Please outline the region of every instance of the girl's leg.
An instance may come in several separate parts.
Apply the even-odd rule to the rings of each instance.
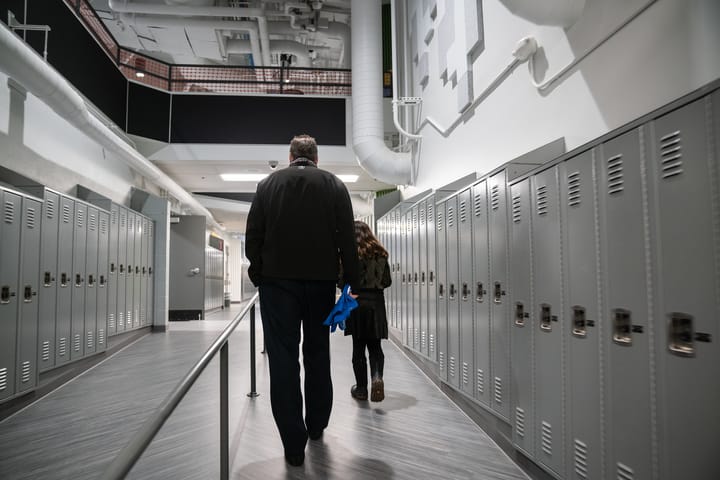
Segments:
[[[356,380],[356,384],[351,390],[351,395],[358,400],[367,400],[368,395],[367,390],[368,381],[367,362],[365,354],[366,342],[364,339],[357,338],[357,336],[353,334],[353,350],[352,359],[353,369]]]
[[[384,400],[384,383],[383,379],[384,357],[381,346],[381,339],[374,339],[370,340],[367,340],[367,346],[369,353],[372,382],[371,389],[371,400],[378,402]]]

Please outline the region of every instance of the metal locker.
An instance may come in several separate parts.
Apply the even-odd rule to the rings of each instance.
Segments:
[[[459,300],[460,295],[459,288],[460,283],[459,272],[458,233],[458,198],[456,194],[446,200],[446,236],[447,258],[447,320],[448,384],[460,389],[461,381],[460,321]]]
[[[72,301],[74,285],[74,262],[76,253],[74,248],[75,202],[72,198],[63,195],[59,197],[58,236],[57,294],[55,324],[55,365],[59,366],[71,360],[72,339]]]
[[[603,319],[608,325],[605,343],[605,369],[606,477],[634,479],[653,478],[653,409],[648,407],[654,403],[651,387],[654,381],[650,367],[651,361],[649,340],[652,326],[648,321],[648,279],[646,250],[644,185],[641,140],[642,126],[603,144],[598,164],[600,174],[598,193],[600,212],[602,291],[604,292],[602,310]]]
[[[653,208],[656,237],[653,242],[657,252],[657,265],[660,273],[653,316],[657,330],[656,341],[660,418],[660,472],[663,479],[691,478],[702,479],[720,478],[720,467],[715,456],[720,439],[720,359],[718,315],[720,311],[720,229],[720,179],[718,175],[719,153],[718,107],[714,104],[720,100],[716,92],[715,98],[705,97],[655,120],[652,124],[652,157],[648,159],[656,202]],[[717,131],[712,132],[710,118]]]
[[[401,216],[401,242],[400,247],[402,262],[401,309],[401,323],[400,327],[402,331],[403,344],[407,346],[409,337],[408,328],[408,321],[410,314],[410,280],[411,260],[409,244],[409,237],[411,216],[411,212],[407,211]]]
[[[571,479],[605,478],[601,452],[601,420],[603,386],[601,382],[600,348],[602,339],[606,333],[598,303],[597,258],[598,251],[596,221],[595,151],[589,150],[559,165],[563,235],[565,287],[564,315],[567,326],[568,359],[567,363],[568,419],[567,458],[573,463],[567,466]]]
[[[148,249],[149,221],[147,217],[142,217],[141,253],[140,270],[140,312],[139,317],[141,326],[147,325],[147,286],[148,280]]]
[[[532,226],[530,192],[530,180],[526,179],[510,186],[512,221],[510,227],[510,250],[512,257],[510,264],[510,275],[512,315],[511,342],[511,367],[512,437],[513,445],[531,459],[534,459],[535,418],[533,393],[534,387],[534,372],[535,368],[533,350],[535,331],[533,327],[534,300],[532,288],[531,265],[532,261],[531,240]]]
[[[534,340],[535,366],[536,447],[535,457],[539,464],[559,476],[564,476],[564,452],[565,446],[564,419],[564,330],[564,317],[561,307],[563,278],[561,268],[562,239],[560,233],[562,227],[560,223],[558,172],[557,168],[550,168],[531,177],[533,226],[532,235],[533,263],[533,285],[535,301],[535,314],[538,326]]]
[[[17,346],[17,394],[34,389],[37,385],[39,372],[37,363],[38,351],[38,321],[39,307],[38,296],[40,273],[40,256],[42,209],[42,201],[25,196],[22,202],[21,249],[21,262],[20,279],[18,291],[18,302],[19,308]]]
[[[420,294],[419,273],[420,268],[419,235],[419,205],[417,204],[412,207],[411,240],[410,244],[411,264],[411,289],[412,293],[411,300],[412,307],[409,319],[409,346],[414,350],[420,352],[419,339]]]
[[[137,213],[134,213],[135,218],[134,247],[134,257],[133,264],[134,268],[133,281],[133,302],[132,306],[133,310],[133,327],[137,328],[141,326],[140,311],[141,302],[142,264],[141,266],[142,250],[143,222],[143,216]]]
[[[491,350],[495,346],[491,344],[490,327],[490,307],[491,299],[487,292],[490,287],[489,278],[489,251],[487,193],[487,181],[484,180],[472,186],[473,214],[473,261],[474,273],[471,293],[474,304],[474,316],[475,332],[474,337],[475,349],[475,388],[474,397],[482,404],[488,407],[492,407],[492,383],[493,373],[491,369]]]
[[[147,263],[148,267],[147,284],[146,317],[148,326],[154,324],[154,287],[155,275],[154,254],[155,224],[153,220],[148,220],[148,258]]]
[[[413,281],[413,223],[412,210],[408,209],[405,216],[405,223],[406,233],[404,245],[406,268],[405,299],[404,328],[404,334],[405,344],[412,349],[412,331],[414,310]]]
[[[448,302],[447,302],[448,290],[447,261],[448,263],[447,247],[446,224],[446,201],[436,202],[436,246],[437,290],[437,313],[436,320],[437,358],[439,369],[439,376],[441,380],[448,381]]]
[[[404,282],[402,278],[402,270],[403,266],[402,255],[402,251],[400,247],[401,239],[401,220],[399,208],[396,208],[394,213],[393,228],[393,240],[395,255],[395,278],[393,279],[394,299],[394,310],[393,315],[395,328],[401,329],[401,297],[402,286]]]
[[[108,312],[107,319],[107,336],[111,336],[117,334],[118,320],[118,280],[119,276],[118,253],[119,220],[119,206],[113,202],[110,209],[109,222],[108,253],[107,303],[107,308]]]
[[[96,316],[97,320],[96,331],[96,351],[100,352],[105,350],[107,346],[107,337],[109,317],[108,303],[109,259],[110,214],[106,211],[98,210],[99,223],[97,285],[97,312]]]
[[[509,266],[508,255],[508,211],[506,170],[489,177],[487,185],[489,201],[488,205],[489,253],[489,276],[486,288],[483,284],[484,295],[490,310],[490,325],[492,378],[488,378],[487,382],[492,382],[492,409],[503,418],[510,420],[510,352],[511,306],[508,293],[508,270]]]
[[[58,279],[58,239],[60,196],[54,192],[45,189],[41,225],[40,268],[40,287],[38,297],[39,308],[38,345],[38,368],[41,373],[55,367],[55,334],[56,302]]]
[[[133,302],[134,294],[134,269],[135,265],[134,261],[135,257],[135,213],[127,208],[127,224],[126,253],[125,292],[125,310],[124,314],[125,318],[125,329],[128,330],[134,329],[135,326],[133,314],[134,306]]]
[[[85,314],[84,341],[85,355],[89,355],[95,353],[96,349],[96,338],[98,322],[97,316],[98,264],[99,224],[99,218],[98,209],[94,207],[87,207],[87,224],[85,276],[86,280],[85,301]]]
[[[475,386],[474,331],[473,316],[473,264],[472,225],[472,190],[468,188],[457,195],[458,209],[457,217],[458,223],[458,270],[459,276],[458,290],[459,332],[460,360],[459,383],[461,390],[469,396],[474,398]]]
[[[84,357],[84,343],[85,331],[84,324],[85,320],[86,268],[88,205],[75,200],[75,211],[73,231],[73,263],[71,284],[72,284],[71,324],[70,357],[72,361]]]
[[[418,257],[419,261],[418,265],[419,285],[417,321],[418,337],[419,341],[416,347],[419,353],[425,356],[428,356],[427,341],[428,301],[427,272],[427,258],[428,254],[427,245],[427,200],[422,200],[419,206],[418,214],[419,218],[418,241]]]
[[[437,307],[438,303],[437,280],[437,263],[436,234],[435,205],[435,197],[433,196],[428,199],[427,206],[427,311],[427,356],[436,363],[437,359],[436,339],[437,341],[437,320],[438,316]]]
[[[126,318],[127,310],[127,300],[126,296],[127,284],[127,252],[128,222],[129,222],[127,209],[123,207],[118,207],[118,215],[119,219],[118,226],[118,253],[117,294],[116,307],[117,311],[116,316],[117,324],[116,330],[119,334],[129,328]]]
[[[0,197],[2,201],[2,218],[0,225],[0,284],[0,401],[13,397],[16,392],[16,341],[18,333],[18,306],[22,293],[18,287],[20,272],[22,205],[22,196],[12,191],[0,188]]]

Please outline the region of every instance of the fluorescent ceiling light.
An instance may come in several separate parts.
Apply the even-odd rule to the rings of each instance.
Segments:
[[[136,77],[141,78],[142,78],[146,75],[142,72],[139,71],[135,73]]]
[[[227,173],[223,174],[219,174],[223,181],[248,182],[257,182],[263,179],[268,176],[268,174],[262,173]]]
[[[353,183],[357,181],[359,177],[358,175],[348,174],[340,174],[336,176],[342,181],[346,183]]]

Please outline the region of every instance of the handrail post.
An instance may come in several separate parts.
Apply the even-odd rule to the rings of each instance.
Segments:
[[[246,395],[249,397],[256,397],[260,395],[256,391],[256,363],[255,342],[256,344],[255,335],[255,304],[253,304],[250,310],[250,358],[251,380],[251,391]]]
[[[228,361],[228,341],[226,341],[221,348],[220,353],[220,464],[221,480],[229,480],[229,406],[228,383],[229,376]]]

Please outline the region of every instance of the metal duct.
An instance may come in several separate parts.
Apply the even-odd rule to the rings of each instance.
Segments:
[[[343,48],[339,63],[339,68],[350,68],[351,62],[351,44],[350,40],[351,36],[350,27],[348,24],[341,22],[329,22],[327,28],[320,27],[314,32],[308,32],[309,38],[315,38],[310,42],[320,42],[322,38],[326,37],[331,38],[340,38],[343,44]],[[285,21],[270,21],[268,24],[269,35],[286,35],[296,37],[303,31],[291,27],[289,23]],[[308,43],[307,47],[317,49],[322,47],[315,46],[311,43]]]
[[[352,83],[353,147],[362,168],[375,179],[386,183],[398,185],[409,185],[412,180],[411,154],[403,152],[394,152],[387,147],[383,140],[384,133],[382,97],[381,18],[381,0],[352,0],[352,15],[351,30],[353,54],[352,61]]]
[[[272,53],[281,54],[292,54],[295,58],[291,66],[302,68],[311,68],[312,66],[308,51],[308,48],[313,48],[297,42],[286,40],[270,40],[270,49]],[[226,42],[226,49],[228,54],[242,54],[249,53],[250,45],[246,40],[231,39]]]
[[[117,154],[129,167],[168,192],[182,203],[190,207],[196,214],[206,216],[215,228],[222,230],[209,211],[204,207],[190,194],[148,160],[124,142],[106,126],[90,113],[83,99],[63,77],[48,64],[33,50],[3,24],[0,30],[0,70],[22,85],[31,93],[40,99],[63,118],[105,148]]]
[[[534,0],[499,0],[509,11],[518,16],[539,25],[548,25],[568,27],[572,25],[578,20],[584,9],[586,0],[545,0],[541,2]]]

